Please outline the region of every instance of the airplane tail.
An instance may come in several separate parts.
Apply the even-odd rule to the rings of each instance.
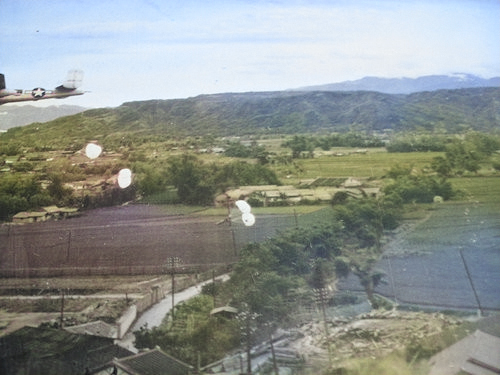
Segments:
[[[0,74],[0,90],[2,90],[6,88],[6,86],[4,74]]]
[[[73,90],[81,86],[83,78],[83,71],[79,70],[70,70],[67,75],[66,79],[62,85],[61,86],[66,89]]]

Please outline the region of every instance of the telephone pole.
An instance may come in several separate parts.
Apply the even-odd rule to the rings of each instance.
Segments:
[[[180,266],[181,260],[179,257],[171,257],[167,258],[167,263],[169,267],[171,275],[171,289],[172,307],[171,305],[172,320],[174,320],[175,316],[174,310],[175,304],[174,298],[175,290],[175,276],[176,268]]]

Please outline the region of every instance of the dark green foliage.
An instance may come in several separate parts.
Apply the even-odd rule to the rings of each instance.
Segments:
[[[445,200],[450,199],[454,193],[451,183],[444,177],[424,174],[410,167],[398,166],[394,166],[387,174],[393,181],[385,185],[383,191],[391,200],[398,199],[405,203],[432,203],[435,196],[440,196]]]
[[[201,295],[191,299],[185,303],[178,305],[175,311],[175,321],[169,320],[160,326],[149,330],[145,326],[135,333],[137,348],[154,348],[157,344],[165,351],[179,359],[194,366],[198,363],[199,354],[202,367],[223,357],[225,353],[239,345],[239,326],[236,320],[229,320],[222,317],[211,316],[210,312],[213,308],[212,298],[206,295]]]
[[[168,186],[167,181],[167,171],[163,168],[159,166],[152,163],[140,162],[138,161],[133,164],[132,170],[133,169],[136,176],[137,186],[139,193],[145,196],[150,196],[155,194],[166,190]]]
[[[452,170],[452,166],[450,162],[449,162],[447,158],[439,156],[434,158],[431,163],[431,168],[437,173],[441,176],[445,177],[449,177],[451,174]]]
[[[463,139],[457,138],[452,141],[446,148],[446,160],[451,170],[455,171],[457,174],[461,174],[466,171],[471,172],[477,172],[480,168],[482,163],[488,160],[494,152],[500,149],[500,142],[499,138],[491,135],[475,132],[468,132]]]
[[[160,327],[149,330],[145,328],[135,333],[137,347],[152,347],[159,345],[174,356],[194,365],[199,352],[203,364],[220,359],[225,351],[259,340],[268,339],[268,331],[279,324],[281,328],[294,321],[294,315],[298,308],[314,302],[312,288],[327,288],[336,277],[344,277],[353,271],[359,278],[374,306],[377,300],[373,297],[373,291],[384,275],[372,268],[380,254],[380,246],[366,246],[366,233],[371,233],[375,239],[379,238],[384,227],[383,220],[384,216],[398,217],[398,200],[378,200],[366,198],[358,201],[348,201],[334,208],[335,215],[320,215],[329,221],[321,225],[314,225],[288,230],[265,242],[248,244],[240,252],[240,259],[234,267],[231,279],[223,284],[203,287],[203,295],[176,308],[175,321],[168,320]],[[215,292],[218,301],[239,308],[239,319],[231,320],[209,316],[212,306]]]
[[[425,133],[423,134],[412,134],[404,134],[394,137],[386,146],[387,152],[415,152],[438,151],[445,151],[447,143],[450,143],[450,136],[445,136]]]
[[[181,202],[189,204],[205,204],[210,203],[215,193],[214,185],[210,183],[211,177],[207,169],[203,168],[202,162],[192,155],[185,154],[180,157],[170,159],[168,170],[168,178],[172,185],[177,188],[177,193]]]
[[[248,158],[253,158],[258,159],[260,164],[265,164],[268,162],[267,158],[269,154],[265,151],[265,147],[257,145],[254,141],[248,146],[244,145],[239,142],[230,142],[226,147],[224,154],[229,157]]]
[[[252,164],[242,161],[238,161],[220,166],[213,165],[211,166],[214,182],[219,188],[222,191],[229,187],[248,185],[266,185],[270,184],[277,185],[281,185],[281,184],[275,173],[263,165],[257,164]]]
[[[180,202],[188,204],[211,204],[214,198],[216,193],[222,193],[230,186],[253,185],[280,184],[276,174],[265,166],[238,161],[220,166],[215,164],[207,165],[193,155],[185,154],[179,157],[171,158],[167,169],[165,183],[171,185],[175,186]],[[139,186],[144,186],[143,191],[147,192],[147,178],[152,179],[156,176],[157,185],[152,181],[152,186],[161,186],[161,177],[156,170],[150,170],[149,174],[145,174],[139,182]]]
[[[318,258],[314,263],[310,280],[310,284],[313,289],[319,289],[326,288],[329,283],[329,280],[336,270],[336,267],[334,270],[332,263],[325,260],[326,259]]]
[[[14,174],[7,174],[0,179],[0,219],[5,220],[10,216],[18,212],[36,208],[38,208],[40,203],[46,204],[54,201],[43,192],[40,184],[36,177],[32,175],[25,176]]]
[[[350,262],[348,258],[344,256],[340,256],[335,258],[334,264],[335,270],[335,274],[340,278],[342,278],[347,277],[350,272]]]
[[[337,205],[333,207],[337,218],[344,225],[344,230],[359,241],[360,247],[365,247],[378,246],[381,237],[384,229],[384,223],[392,220],[397,222],[400,214],[400,207],[392,207],[388,210],[384,201],[375,199],[368,198],[360,200],[354,199],[346,201],[344,205]]]
[[[376,147],[382,147],[386,144],[379,138],[374,136],[368,135],[363,132],[355,132],[351,131],[346,133],[339,133],[333,134],[329,136],[324,137],[314,138],[315,146],[321,148],[326,151],[333,147],[359,147],[363,148]]]
[[[292,158],[299,158],[303,152],[312,153],[314,149],[315,145],[312,139],[307,138],[304,136],[295,135],[291,140],[284,142],[282,146],[290,148],[292,151]]]
[[[72,189],[68,188],[64,186],[64,181],[63,177],[59,174],[53,174],[49,175],[50,184],[47,188],[48,193],[52,196],[55,201],[62,203],[64,199],[70,197],[72,194]]]

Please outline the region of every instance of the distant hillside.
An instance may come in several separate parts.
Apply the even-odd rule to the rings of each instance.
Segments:
[[[385,129],[398,131],[422,129],[455,132],[471,129],[486,131],[497,131],[500,127],[500,88],[477,88],[473,89],[447,90],[417,93],[409,95],[393,95],[374,92],[272,92],[206,95],[186,99],[141,101],[125,103],[119,107],[89,110],[72,116],[62,118],[40,125],[12,129],[1,136],[3,140],[14,139],[19,142],[35,144],[45,142],[53,147],[59,143],[64,145],[83,143],[93,138],[123,143],[133,136],[144,141],[157,137],[198,136],[210,134],[216,136],[259,134],[288,134],[324,131],[329,132],[339,132],[351,130],[379,131]]]
[[[86,110],[86,108],[72,105],[55,105],[47,107],[37,107],[30,105],[15,106],[5,105],[0,107],[0,130],[6,130],[12,127],[22,126],[36,122],[47,122],[63,116],[72,115]]]
[[[477,88],[482,87],[500,87],[500,77],[486,79],[470,74],[456,74],[452,75],[432,75],[419,77],[414,79],[410,78],[389,78],[367,77],[357,80],[299,88],[297,91],[373,91],[391,94],[408,94],[426,91],[433,91],[447,89]]]

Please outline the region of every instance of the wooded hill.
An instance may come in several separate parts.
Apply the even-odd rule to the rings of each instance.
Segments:
[[[156,137],[198,136],[207,135],[220,136],[258,134],[287,134],[296,133],[358,131],[379,131],[390,128],[395,131],[422,130],[455,133],[469,129],[488,132],[500,130],[500,88],[472,88],[470,89],[446,90],[399,95],[360,91],[356,92],[300,92],[292,91],[241,93],[229,93],[199,96],[185,99],[139,101],[126,103],[116,108],[93,109],[74,115],[65,117],[43,124],[34,124],[20,128],[11,129],[0,137],[4,140],[14,139],[18,142],[47,142],[52,145],[83,138],[92,139],[129,136]]]

